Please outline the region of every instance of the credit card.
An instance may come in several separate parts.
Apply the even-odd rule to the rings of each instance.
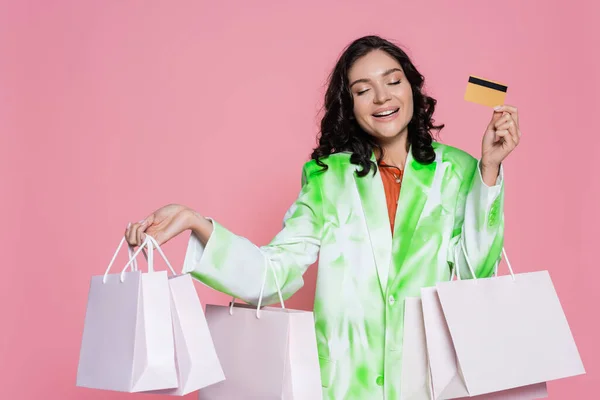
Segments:
[[[491,107],[504,104],[507,90],[507,86],[504,84],[479,77],[474,76],[470,76],[468,82],[464,98],[467,101]]]

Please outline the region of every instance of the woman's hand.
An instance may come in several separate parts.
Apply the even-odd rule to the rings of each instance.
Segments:
[[[182,205],[172,204],[158,209],[143,220],[128,226],[125,232],[125,237],[130,246],[139,246],[144,242],[146,233],[152,237],[161,245],[186,230],[191,228],[195,215],[194,211],[189,208]]]
[[[503,105],[495,108],[492,118],[485,131],[482,142],[482,152],[481,163],[482,173],[487,184],[495,182],[499,171],[500,165],[507,156],[516,148],[520,141],[521,133],[519,126],[519,120],[517,108],[509,105]]]

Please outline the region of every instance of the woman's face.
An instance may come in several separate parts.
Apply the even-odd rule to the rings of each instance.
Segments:
[[[354,116],[363,130],[383,143],[388,142],[402,134],[407,133],[407,127],[413,116],[413,98],[411,86],[398,62],[386,52],[381,50],[374,50],[357,60],[351,68],[348,75],[351,90],[354,101]]]

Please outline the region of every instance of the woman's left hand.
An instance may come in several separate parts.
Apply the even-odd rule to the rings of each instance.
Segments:
[[[509,105],[503,105],[495,108],[492,118],[485,132],[482,142],[482,154],[481,161],[482,167],[494,170],[499,168],[502,161],[516,148],[519,143],[521,135],[517,108]]]

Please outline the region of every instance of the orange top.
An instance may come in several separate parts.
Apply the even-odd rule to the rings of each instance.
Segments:
[[[403,175],[403,171],[397,167],[385,164],[382,161],[379,165],[385,192],[388,212],[392,234],[394,231],[394,224],[397,207],[401,185]]]

